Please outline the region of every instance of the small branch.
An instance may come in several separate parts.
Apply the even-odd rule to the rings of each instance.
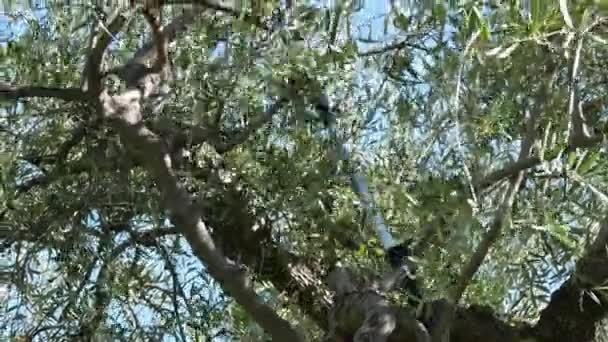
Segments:
[[[582,38],[579,38],[573,63],[570,72],[570,94],[568,108],[568,114],[570,118],[570,124],[572,132],[569,132],[568,146],[566,147],[565,152],[574,151],[579,148],[592,148],[605,141],[607,137],[608,132],[604,132],[591,136],[586,132],[582,115],[585,113],[588,115],[592,112],[596,112],[602,109],[601,100],[597,99],[584,104],[579,103],[578,112],[574,108],[578,96],[576,94],[576,78],[582,46]],[[537,156],[531,156],[527,158],[521,159],[487,175],[482,179],[474,182],[474,187],[479,191],[483,190],[497,182],[503,179],[514,176],[520,172],[538,165],[544,160]],[[551,66],[553,69],[553,73],[557,73],[555,66]]]
[[[493,172],[489,174],[481,180],[474,183],[474,187],[479,191],[485,189],[499,181],[516,175],[520,172],[536,166],[541,163],[541,159],[536,156],[532,156],[524,159],[520,159],[508,165],[503,168]]]
[[[270,105],[263,113],[252,119],[248,126],[241,130],[230,132],[219,132],[211,127],[199,126],[191,127],[187,128],[188,134],[186,135],[177,127],[173,124],[165,121],[159,120],[152,123],[153,130],[166,137],[170,137],[170,145],[173,150],[190,146],[194,146],[206,142],[213,146],[219,154],[225,153],[246,142],[259,129],[270,122],[276,113],[287,103],[287,99],[279,99],[278,101]]]
[[[454,120],[456,132],[455,136],[458,151],[462,160],[463,172],[467,180],[471,193],[471,199],[474,204],[474,208],[478,208],[479,204],[478,203],[477,196],[470,171],[468,166],[464,149],[461,137],[461,130],[459,114],[460,106],[460,94],[462,86],[462,77],[466,63],[469,51],[474,43],[480,35],[480,31],[476,31],[468,40],[465,46],[465,48],[462,54],[460,63],[457,74],[456,86],[453,98],[454,116]]]
[[[74,147],[80,143],[85,136],[88,130],[96,129],[100,123],[99,119],[92,122],[82,122],[77,126],[73,128],[70,134],[70,137],[59,146],[56,153],[49,155],[23,157],[23,159],[39,167],[42,164],[53,164],[57,163],[64,164],[67,160],[69,154]]]
[[[224,153],[231,150],[247,141],[251,135],[252,135],[259,129],[266,124],[271,121],[273,116],[278,112],[286,101],[281,99],[269,106],[265,112],[253,119],[247,127],[241,131],[232,134],[228,141],[215,144],[216,151],[219,153]]]
[[[519,188],[524,178],[524,172],[522,171],[513,179],[504,196],[503,202],[496,213],[495,218],[490,228],[473,254],[469,262],[465,265],[460,273],[457,284],[453,290],[451,297],[457,303],[471,280],[483,262],[490,249],[497,240],[503,228],[509,219],[512,206]]]
[[[108,74],[113,73],[117,75],[126,82],[127,89],[136,90],[142,93],[143,98],[148,98],[159,89],[158,85],[159,81],[166,80],[169,75],[169,71],[168,64],[169,60],[168,55],[168,40],[165,36],[160,20],[162,13],[159,8],[144,8],[143,11],[144,16],[152,32],[152,43],[154,54],[154,59],[151,67],[148,67],[145,60],[135,58],[131,59],[128,63],[107,72]]]
[[[113,270],[111,269],[111,265],[126,249],[132,245],[132,241],[126,241],[112,250],[105,261],[100,267],[95,286],[94,301],[95,308],[94,313],[91,318],[82,321],[80,326],[78,336],[83,338],[88,341],[92,339],[103,320],[106,313],[107,308],[111,301],[111,295],[109,292],[109,284],[112,280]]]
[[[569,174],[570,178],[577,182],[583,186],[589,188],[592,194],[593,194],[602,202],[606,205],[608,205],[608,195],[607,195],[599,189],[593,184],[589,182],[588,182],[582,177],[575,172],[573,172]]]
[[[225,1],[196,0],[192,0],[191,3],[200,5],[204,8],[217,11],[234,17],[241,18],[242,16],[242,20],[255,26],[264,29],[268,29],[264,23],[262,18],[244,13],[241,12],[240,7],[238,10],[235,5],[235,7],[231,7],[224,5],[218,4]],[[288,3],[287,8],[291,7]],[[231,2],[234,3],[239,4],[239,2]]]
[[[179,305],[178,294],[183,297],[184,301],[187,302],[183,289],[179,280],[178,274],[174,265],[172,261],[169,253],[164,246],[158,245],[157,247],[160,253],[165,260],[166,265],[172,278],[173,291],[171,293],[175,318],[178,328],[180,336],[183,342],[188,341],[186,334],[183,327],[183,323],[179,309]]]
[[[410,45],[409,41],[404,41],[389,45],[388,45],[384,47],[376,49],[371,49],[357,54],[361,57],[367,57],[384,53],[389,52],[395,50],[399,50],[407,47]]]
[[[573,60],[570,67],[569,94],[569,98],[567,112],[570,121],[569,142],[571,143],[580,137],[589,138],[590,136],[584,115],[586,115],[581,110],[577,111],[575,107],[582,108],[576,104],[579,100],[577,79],[580,63],[584,38],[581,36],[578,38]]]
[[[337,38],[339,25],[340,25],[340,21],[343,10],[342,6],[338,4],[338,7],[336,11],[335,10],[335,15],[331,28],[329,40],[328,45],[329,48],[333,45],[335,44]]]
[[[88,130],[96,129],[100,123],[99,119],[92,122],[83,122],[72,130],[69,138],[59,147],[57,152],[53,158],[56,163],[58,161],[63,162],[67,159],[68,155],[73,148],[80,143],[85,136]]]
[[[65,159],[53,158],[53,162],[60,163],[53,170],[49,172],[36,177],[31,178],[16,186],[17,192],[19,194],[30,191],[34,187],[47,185],[59,178],[68,174],[74,174],[91,171],[91,164],[84,159],[80,159],[66,164]]]
[[[536,156],[530,156],[530,157],[518,160],[500,169],[489,174],[482,179],[474,183],[475,188],[479,191],[485,189],[498,182],[506,178],[512,177],[520,172],[539,165],[542,161],[540,157]],[[606,134],[585,138],[575,138],[565,150],[565,152],[573,151],[579,148],[592,148],[602,143],[606,138]]]
[[[158,238],[170,235],[175,235],[179,234],[179,230],[176,228],[158,228],[149,230],[137,233],[132,235],[131,239],[138,244],[144,246],[150,247],[154,247],[158,245]]]
[[[154,64],[152,68],[155,72],[159,72],[167,65],[168,61],[168,42],[165,38],[161,24],[161,13],[159,8],[157,13],[152,13],[152,10],[148,9],[144,9],[144,16],[146,20],[151,28],[152,33],[153,37],[153,43],[155,47],[156,51],[156,58]]]
[[[56,310],[61,306],[65,304],[59,316],[58,322],[66,322],[66,319],[72,306],[76,304],[79,300],[85,286],[90,279],[91,276],[98,261],[98,257],[94,257],[92,262],[89,265],[85,274],[81,279],[77,288],[77,289],[74,293],[78,294],[75,296],[70,296],[66,305],[63,301],[53,306],[53,308],[47,311],[48,317],[51,317]],[[45,322],[42,319],[36,327],[32,328],[32,332],[28,335],[32,337],[33,341],[37,335],[45,331],[45,330],[49,330],[49,326],[40,326]],[[58,329],[53,337],[54,339],[59,331]]]
[[[162,31],[164,35],[165,45],[168,46],[173,41],[191,25],[202,11],[195,9],[185,13],[182,15],[176,18],[170,23],[163,27]],[[154,41],[150,41],[142,46],[125,65],[126,66],[136,64],[144,64],[148,61],[156,58],[157,50]]]
[[[70,102],[79,101],[87,101],[88,97],[79,88],[57,88],[49,87],[29,86],[17,87],[4,84],[0,84],[0,100],[16,100],[22,98],[34,97],[51,98],[55,98]]]
[[[358,57],[368,57],[389,52],[395,50],[399,50],[407,47],[418,48],[420,47],[413,44],[409,41],[409,38],[421,36],[423,34],[420,32],[415,32],[413,33],[409,33],[405,35],[406,39],[402,41],[395,43],[379,48],[375,49],[371,49],[363,52],[358,53]]]
[[[513,203],[523,181],[525,177],[525,168],[515,174],[511,180],[510,184],[505,193],[501,205],[496,213],[495,218],[489,230],[467,264],[462,269],[458,281],[451,294],[450,298],[454,303],[458,303],[468,284],[483,262],[490,249],[499,237],[502,229],[508,221]],[[537,135],[537,123],[544,106],[542,101],[551,90],[556,74],[555,70],[551,70],[550,74],[535,98],[533,112],[527,108],[525,110],[525,134],[522,139],[518,161],[526,160],[532,155],[532,148]]]
[[[109,24],[101,33],[97,38],[87,58],[83,74],[83,85],[82,90],[93,95],[98,95],[102,90],[101,80],[102,76],[100,72],[101,64],[104,54],[112,39],[122,28],[126,21],[126,17],[117,10],[114,14]]]

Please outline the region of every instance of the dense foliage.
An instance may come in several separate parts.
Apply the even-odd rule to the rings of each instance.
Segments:
[[[180,225],[189,225],[167,180],[174,181],[191,196],[219,251],[245,271],[264,302],[310,340],[320,340],[327,330],[326,311],[331,305],[323,280],[337,260],[373,277],[385,273],[384,253],[347,175],[354,169],[365,174],[391,232],[400,239],[424,240],[428,245],[416,260],[427,300],[445,297],[484,307],[504,323],[531,325],[538,321],[557,289],[576,283],[582,302],[597,304],[591,323],[600,340],[608,338],[600,322],[607,311],[608,255],[597,256],[591,246],[606,245],[608,190],[608,159],[606,155],[608,76],[608,9],[602,1],[527,1],[454,4],[450,1],[429,7],[416,3],[382,8],[380,2],[346,2],[331,6],[298,3],[291,12],[289,25],[270,31],[275,0],[259,8],[208,1],[179,1],[186,4],[164,6],[163,20],[169,43],[170,75],[154,94],[141,99],[141,121],[171,152],[172,174],[163,174],[155,163],[159,159],[142,141],[129,141],[127,128],[100,114],[100,105],[85,96],[95,92],[92,57],[102,35],[110,39],[97,75],[111,97],[129,90],[118,70],[153,39],[142,11],[115,5],[106,8],[47,3],[40,9],[7,8],[1,17],[8,21],[0,54],[3,68],[0,86],[0,236],[2,244],[2,334],[51,341],[81,337],[103,340],[262,340],[270,337],[257,325],[259,318],[223,287],[234,279],[219,277]],[[328,134],[313,106],[324,91],[337,109],[337,138]],[[347,162],[336,162],[336,138],[348,143],[353,158]],[[112,29],[116,12],[127,18],[123,28]],[[560,307],[566,321],[579,307]],[[584,263],[592,253],[597,264]]]

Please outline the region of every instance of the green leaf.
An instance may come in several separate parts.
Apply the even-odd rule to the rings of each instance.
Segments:
[[[375,255],[379,257],[383,256],[385,253],[383,249],[378,247],[374,248]]]
[[[547,160],[552,160],[558,157],[560,153],[564,150],[564,147],[560,146],[556,146],[551,149],[547,150],[544,155],[544,159]]]
[[[581,163],[576,171],[581,175],[583,175],[589,171],[597,165],[597,161],[600,157],[599,153],[595,152],[591,153],[589,153],[585,155],[584,159]]]
[[[397,15],[394,21],[394,26],[399,29],[406,31],[407,31],[410,23],[409,17],[401,13]]]
[[[445,22],[447,18],[448,13],[444,3],[440,3],[433,7],[433,18],[443,25]]]
[[[479,10],[477,6],[474,6],[472,9],[475,19],[475,21],[477,25],[480,30],[481,36],[483,40],[488,41],[491,39],[491,36],[488,23],[487,22],[484,18],[482,14]]]
[[[568,170],[572,170],[575,166],[575,165],[577,158],[577,153],[573,151],[570,151],[568,154],[567,162],[566,163],[566,167]]]
[[[360,257],[365,257],[367,254],[367,245],[362,243],[363,244],[360,244],[359,248],[356,253],[357,256]]]

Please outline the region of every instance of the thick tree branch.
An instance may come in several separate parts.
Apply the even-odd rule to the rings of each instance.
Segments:
[[[230,295],[277,341],[303,341],[302,337],[294,330],[288,322],[278,316],[274,310],[262,302],[251,286],[243,269],[228,261],[216,245],[204,221],[198,205],[192,201],[189,195],[180,185],[179,179],[173,170],[171,155],[163,140],[145,126],[142,120],[140,103],[154,90],[142,92],[129,89],[122,94],[111,96],[105,92],[100,93],[99,116],[108,119],[128,148],[139,157],[143,165],[155,181],[163,198],[165,208],[169,211],[176,225],[184,235],[198,258],[206,264],[209,274],[218,281],[226,292]],[[166,38],[156,35],[156,40],[163,39],[155,44],[162,44]]]
[[[29,86],[17,87],[4,84],[0,84],[0,100],[16,100],[22,98],[34,97],[55,98],[70,102],[77,101],[85,101],[89,99],[79,88],[55,88],[49,87]]]
[[[252,270],[256,270],[256,274],[260,279],[272,283],[279,292],[290,298],[311,318],[324,330],[327,326],[327,312],[331,304],[330,295],[319,276],[325,273],[323,265],[303,258],[287,250],[270,237],[271,222],[267,220],[264,227],[256,229],[255,225],[260,223],[260,219],[252,212],[251,203],[236,182],[222,185],[222,189],[213,189],[209,191],[210,195],[200,200],[204,219],[212,227],[221,227],[221,229],[213,229],[213,238],[229,258],[238,259]],[[208,177],[217,178],[216,174]],[[218,208],[222,209],[219,213]]]
[[[191,25],[202,11],[200,8],[196,7],[195,8],[172,20],[168,25],[164,26],[162,30],[164,37],[164,42],[166,46],[173,41],[181,34],[187,30],[189,25]],[[155,59],[158,51],[154,41],[150,41],[141,47],[127,63],[123,67],[135,64],[145,64],[147,61]]]
[[[335,293],[335,305],[330,315],[330,328],[325,341],[354,341],[358,342],[369,341],[376,341],[380,342],[393,341],[430,342],[427,328],[413,316],[411,312],[392,306],[385,296],[378,292],[368,288],[368,284],[359,279],[348,269],[338,267],[332,271],[328,277],[328,284]]]
[[[126,21],[126,17],[122,14],[120,10],[116,10],[111,18],[107,27],[102,23],[98,25],[102,27],[101,32],[96,38],[87,58],[83,74],[83,83],[82,90],[95,96],[102,92],[101,80],[102,76],[100,71],[102,59],[105,52],[110,43],[115,36],[122,28]]]
[[[473,254],[469,261],[462,269],[456,285],[451,293],[450,299],[455,303],[459,301],[467,286],[483,262],[490,249],[499,237],[503,227],[507,224],[516,195],[525,176],[525,171],[521,170],[512,179],[504,195],[502,203],[497,212],[490,228]],[[519,161],[529,158],[532,151],[532,147],[536,136],[536,125],[539,113],[530,113],[528,109],[526,112],[526,133],[521,143],[521,147],[519,157]]]
[[[137,151],[145,153],[146,157],[144,163],[157,183],[164,198],[165,205],[172,214],[177,225],[189,242],[196,255],[207,265],[209,272],[236,301],[245,308],[249,314],[256,319],[258,323],[278,341],[302,341],[301,337],[293,330],[288,322],[282,319],[268,306],[262,303],[248,282],[242,270],[229,263],[217,248],[201,216],[200,212],[183,189],[179,186],[179,182],[171,167],[170,157],[163,149],[163,143],[156,135],[140,123],[133,124],[123,119],[117,119],[113,121],[113,125],[127,144]]]
[[[571,342],[589,342],[594,340],[597,327],[602,319],[608,315],[608,297],[605,290],[598,289],[608,283],[608,215],[603,220],[598,234],[594,242],[590,245],[582,258],[578,261],[575,273],[557,290],[552,294],[549,304],[541,312],[540,318],[533,330],[540,342],[550,341]]]
[[[213,1],[197,0],[191,1],[160,1],[159,5],[180,4],[189,4],[200,5],[174,20],[169,24],[161,29],[157,27],[153,32],[162,32],[162,37],[157,33],[155,39],[145,45],[135,53],[133,58],[123,66],[113,69],[110,73],[116,73],[126,80],[128,84],[135,84],[140,79],[148,74],[156,72],[155,69],[145,73],[136,73],[133,66],[143,64],[154,59],[159,64],[158,54],[166,54],[166,48],[170,42],[176,39],[179,34],[186,30],[189,25],[193,23],[197,16],[205,9],[220,11],[232,16],[241,16],[240,8],[233,7]],[[224,153],[245,142],[256,131],[271,120],[274,114],[281,108],[285,101],[282,99],[272,105],[262,114],[253,120],[250,125],[241,131],[221,134],[229,138],[223,138],[217,134],[213,134],[209,129],[193,127],[187,140],[181,134],[173,132],[176,143],[171,144],[180,149],[186,140],[191,145],[196,145],[206,141],[213,145],[219,153]],[[250,19],[246,16],[245,21],[257,20],[254,16]],[[147,16],[147,20],[152,26],[153,20]],[[161,131],[168,132],[161,127]]]
[[[448,300],[442,313],[438,316],[436,324],[432,333],[432,338],[433,342],[449,341],[449,335],[456,311],[456,307],[469,284],[487,256],[491,248],[496,242],[500,236],[504,226],[508,223],[515,198],[525,177],[525,171],[520,171],[512,178],[506,191],[503,195],[502,202],[489,229],[468,262],[462,268],[458,277],[455,285],[450,291],[448,295]],[[537,135],[536,128],[539,116],[545,104],[539,101],[535,104],[534,113],[527,108],[525,110],[525,134],[521,141],[521,146],[518,160],[529,158],[532,152],[532,147]],[[554,77],[553,73],[541,89],[537,97],[537,101],[550,90]]]
[[[160,10],[156,11],[158,13],[153,13],[153,11],[149,9],[144,9],[144,16],[150,27],[153,35],[153,40],[156,52],[156,57],[154,63],[152,67],[152,71],[159,73],[167,64],[168,62],[168,43],[165,38],[161,24],[162,13]]]

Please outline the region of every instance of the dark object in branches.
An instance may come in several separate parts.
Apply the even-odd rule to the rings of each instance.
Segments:
[[[413,241],[412,239],[406,239],[401,243],[392,247],[387,250],[386,257],[387,261],[391,267],[396,270],[403,267],[404,276],[402,277],[401,282],[397,287],[404,290],[409,297],[413,297],[409,302],[410,305],[416,306],[417,302],[422,299],[422,292],[416,278],[416,264],[412,262],[408,259],[413,254],[411,246]]]

